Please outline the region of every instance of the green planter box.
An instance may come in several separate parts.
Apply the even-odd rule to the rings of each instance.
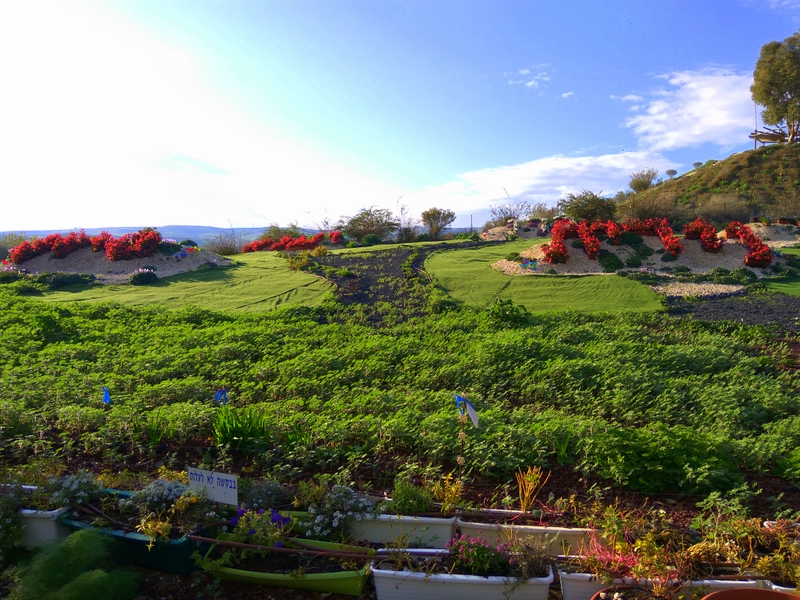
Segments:
[[[208,571],[212,575],[220,579],[246,583],[313,591],[321,593],[331,593],[355,596],[361,596],[367,581],[368,573],[366,565],[363,569],[330,573],[318,573],[308,574],[298,577],[290,574],[270,573],[246,570],[229,567],[221,567]],[[353,548],[347,545],[303,539],[303,544],[313,546],[322,550],[347,550]],[[212,545],[206,554],[207,557],[216,546]]]

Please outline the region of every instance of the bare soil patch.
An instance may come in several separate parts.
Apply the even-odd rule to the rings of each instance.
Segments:
[[[196,270],[203,264],[209,263],[219,266],[228,266],[231,260],[208,251],[200,250],[188,253],[184,259],[158,254],[145,258],[120,261],[110,261],[104,252],[94,252],[87,247],[71,253],[64,258],[58,259],[49,252],[24,262],[17,267],[29,273],[40,273],[51,272],[89,274],[95,275],[100,283],[107,284],[127,283],[133,272],[142,268],[150,268],[161,278]]]

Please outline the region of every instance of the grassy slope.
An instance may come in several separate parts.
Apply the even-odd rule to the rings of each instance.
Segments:
[[[430,257],[426,263],[426,268],[433,278],[435,283],[455,299],[468,305],[485,306],[493,302],[495,298],[510,299],[516,304],[521,304],[533,312],[543,312],[555,310],[600,311],[614,311],[628,309],[642,311],[655,311],[661,309],[661,304],[658,295],[642,284],[611,275],[560,277],[542,276],[530,276],[512,277],[491,269],[489,265],[512,252],[519,252],[531,246],[531,240],[520,240],[502,245],[483,248],[438,252]],[[547,240],[538,240],[533,243],[542,243]]]
[[[672,180],[666,180],[660,185],[642,194],[642,202],[676,203],[680,206],[697,202],[698,207],[710,201],[717,195],[737,196],[751,205],[768,207],[796,195],[800,180],[800,143],[786,146],[765,146],[755,150],[737,153],[714,164],[698,168]],[[779,208],[765,212],[780,212]],[[788,215],[774,214],[774,218]]]
[[[330,285],[316,277],[304,273],[288,270],[285,260],[271,253],[259,252],[236,256],[233,268],[187,273],[167,278],[154,285],[145,286],[116,285],[95,287],[77,292],[61,291],[45,294],[44,299],[58,302],[67,301],[113,301],[132,306],[160,305],[170,308],[179,308],[189,304],[208,309],[243,312],[264,312],[287,304],[316,306],[330,293]]]

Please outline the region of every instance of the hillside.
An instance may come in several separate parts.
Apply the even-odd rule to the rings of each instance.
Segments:
[[[782,146],[765,146],[755,150],[738,153],[718,162],[711,162],[673,179],[665,181],[655,187],[636,196],[632,202],[641,211],[667,217],[673,220],[690,220],[698,216],[705,216],[717,220],[747,220],[756,215],[773,219],[800,214],[800,144]]]

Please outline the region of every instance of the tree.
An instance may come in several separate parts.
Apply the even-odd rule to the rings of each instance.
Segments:
[[[603,221],[613,219],[616,209],[616,204],[612,199],[604,198],[593,192],[587,190],[583,190],[578,194],[569,193],[557,204],[560,211],[573,220],[586,220],[593,221],[599,219]]]
[[[433,239],[437,239],[442,230],[451,224],[455,220],[456,216],[454,212],[448,209],[431,208],[421,213],[421,221],[428,229],[429,236]]]
[[[693,167],[696,169],[701,168],[699,167],[703,166],[703,163],[698,161],[693,163]]]
[[[402,205],[399,209],[397,234],[396,239],[397,242],[404,243],[412,242],[417,240],[417,230],[418,220],[412,217],[411,216],[408,206]]]
[[[552,219],[556,217],[558,213],[557,207],[549,207],[543,202],[538,202],[531,205],[528,211],[527,216],[528,219]]]
[[[798,128],[800,128],[800,31],[780,42],[774,41],[763,45],[754,72],[754,81],[750,89],[753,101],[765,107],[761,117],[765,124],[780,127],[786,126],[788,143],[798,141]]]
[[[492,218],[490,222],[493,226],[502,226],[507,224],[511,220],[519,220],[528,214],[530,210],[530,204],[526,201],[517,199],[513,200],[509,197],[506,201],[492,205],[489,207]]]
[[[367,235],[372,234],[376,235],[383,239],[389,234],[398,229],[399,223],[395,218],[391,211],[374,207],[362,208],[355,216],[346,218],[339,223],[341,229],[346,235],[360,241]]]
[[[673,169],[667,169],[665,172],[667,176],[671,179],[676,175],[677,175],[677,170]]]
[[[653,168],[647,168],[630,174],[629,187],[636,193],[640,193],[655,186],[659,173],[657,169]]]

